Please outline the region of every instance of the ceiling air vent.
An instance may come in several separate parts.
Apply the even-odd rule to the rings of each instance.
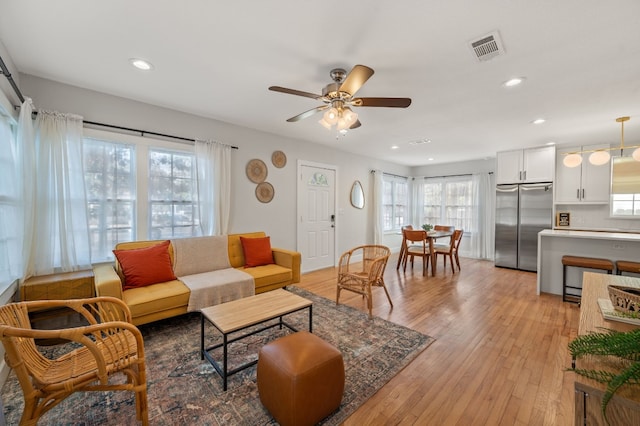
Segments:
[[[470,42],[469,45],[473,51],[476,59],[479,61],[486,61],[505,53],[498,31],[495,31]]]

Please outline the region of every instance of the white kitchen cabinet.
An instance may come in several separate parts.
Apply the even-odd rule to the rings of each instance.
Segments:
[[[610,147],[606,145],[599,145],[576,147],[563,149],[558,151],[555,190],[555,204],[572,204],[581,203],[604,204],[609,203],[610,180],[611,162],[598,166],[592,165],[588,160],[589,153],[583,154],[583,160],[580,166],[572,168],[564,166],[563,161],[566,152],[596,150]]]
[[[544,147],[532,148],[521,150],[506,151],[497,153],[496,176],[496,184],[518,183],[549,182],[554,181],[555,159],[555,146],[546,146]]]

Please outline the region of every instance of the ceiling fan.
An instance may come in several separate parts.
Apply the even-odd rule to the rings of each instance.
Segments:
[[[365,97],[354,97],[356,93],[375,72],[372,68],[362,65],[355,65],[348,74],[343,68],[332,69],[329,76],[334,80],[323,88],[322,95],[272,85],[268,90],[311,98],[324,103],[324,104],[287,119],[287,122],[296,122],[309,117],[321,111],[326,111],[319,123],[328,129],[335,125],[339,131],[346,132],[347,129],[354,129],[361,126],[358,116],[350,107],[380,107],[407,108],[411,103],[411,98]]]

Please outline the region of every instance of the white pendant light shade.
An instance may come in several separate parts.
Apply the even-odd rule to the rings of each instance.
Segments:
[[[337,109],[332,107],[333,108],[328,109],[324,114],[324,120],[331,125],[333,125],[337,123],[339,116],[338,111]]]
[[[344,117],[340,117],[338,120],[337,125],[337,130],[339,130],[339,131],[348,129],[349,125],[347,121]]]
[[[592,164],[597,166],[606,164],[610,159],[610,155],[608,151],[598,151],[591,153],[589,157],[589,162]]]
[[[321,123],[320,124],[328,130],[331,130],[332,125],[325,120],[325,118],[323,118],[317,122]]]
[[[640,163],[640,147],[638,148],[637,148],[633,151],[632,156],[635,161],[639,161]]]
[[[570,154],[565,156],[563,163],[566,167],[575,168],[573,167],[578,167],[582,162],[582,156],[579,154],[577,154],[573,153],[575,154]]]
[[[349,107],[345,107],[342,115],[349,127],[354,124],[357,120],[358,118],[358,114],[352,111]]]

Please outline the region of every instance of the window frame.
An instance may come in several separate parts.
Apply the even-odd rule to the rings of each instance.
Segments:
[[[153,138],[114,132],[91,128],[85,128],[83,132],[83,139],[88,138],[117,143],[121,143],[134,145],[136,192],[137,195],[134,206],[135,213],[134,218],[134,227],[136,231],[133,240],[147,240],[151,237],[148,233],[150,221],[148,192],[149,188],[148,182],[149,176],[149,151],[153,148],[162,150],[180,152],[195,155],[195,146],[191,143],[171,141]]]
[[[385,212],[388,204],[385,204],[385,189],[383,186],[383,200],[382,204],[383,212],[383,232],[389,234],[400,232],[402,227],[403,226],[409,223],[410,209],[410,193],[409,178],[383,173],[383,185],[390,183],[392,184],[391,197],[391,221],[392,225],[390,229],[386,227]],[[396,211],[397,206],[402,205],[397,202],[397,184],[403,184],[405,188],[405,194],[404,215],[399,216]],[[398,223],[398,217],[402,217],[402,223]]]

